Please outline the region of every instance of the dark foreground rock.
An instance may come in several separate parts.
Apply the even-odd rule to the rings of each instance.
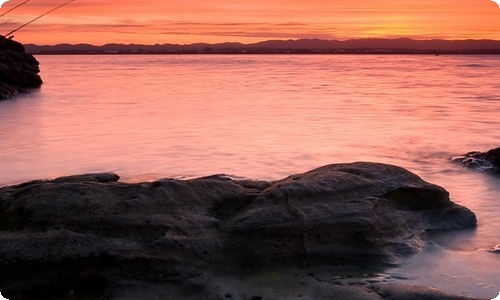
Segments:
[[[39,75],[39,63],[32,55],[25,52],[23,45],[13,40],[4,37],[0,35],[0,100],[10,98],[19,93],[27,92],[31,89],[41,87],[42,81]]]
[[[463,155],[456,157],[451,160],[454,162],[459,163],[468,168],[497,172],[500,172],[500,147],[498,148],[492,149],[486,152],[475,151],[469,152]]]
[[[319,278],[305,269],[317,266],[330,266],[332,270],[347,266],[365,269],[396,263],[422,249],[421,235],[426,230],[444,230],[476,227],[476,217],[471,211],[450,201],[448,193],[441,187],[425,182],[417,176],[399,167],[373,163],[328,165],[303,174],[294,175],[275,182],[231,180],[221,176],[213,176],[184,181],[169,179],[133,184],[117,182],[118,176],[114,174],[92,174],[59,178],[51,181],[35,181],[0,189],[0,292],[9,299],[98,299],[105,296],[111,299],[344,299],[326,296],[344,289],[352,289],[362,294],[352,299],[394,299],[377,292],[374,286],[344,287]],[[264,282],[288,274],[290,278],[280,292],[278,286],[270,292],[260,289],[244,278],[261,278]],[[296,286],[288,286],[294,278],[308,275],[318,284],[316,297],[299,282]],[[265,270],[286,270],[269,277]]]

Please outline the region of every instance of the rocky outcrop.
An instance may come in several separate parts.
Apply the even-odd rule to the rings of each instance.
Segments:
[[[0,36],[0,100],[10,98],[15,95],[22,92],[27,92],[31,89],[41,87],[42,81],[39,75],[39,62],[30,54],[26,53],[22,44],[7,38]]]
[[[485,152],[475,151],[469,152],[463,155],[455,157],[451,160],[454,162],[459,163],[468,168],[497,172],[500,171],[500,147],[489,150],[490,151]]]
[[[476,217],[471,211],[450,201],[448,193],[441,187],[428,183],[404,169],[389,164],[359,163],[330,165],[273,182],[228,179],[222,176],[213,176],[184,181],[169,179],[133,184],[119,182],[116,174],[91,174],[67,177],[46,181],[35,181],[0,189],[0,291],[9,299],[34,299],[43,291],[44,297],[92,292],[94,296],[100,297],[114,287],[137,282],[161,285],[180,299],[225,299],[224,284],[216,281],[225,276],[248,274],[271,268],[306,268],[313,265],[353,265],[367,267],[399,263],[402,258],[415,253],[422,248],[421,234],[428,229],[455,229],[476,227]],[[189,292],[192,297],[181,297],[181,292]]]

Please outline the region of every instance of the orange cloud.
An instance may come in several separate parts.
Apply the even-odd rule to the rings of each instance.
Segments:
[[[462,39],[470,38],[481,39],[500,39],[500,8],[490,0],[421,0],[417,1],[385,0],[372,1],[364,0],[265,0],[215,0],[211,1],[189,0],[156,0],[152,1],[124,0],[119,2],[107,0],[76,0],[16,32],[16,39],[24,43],[49,44],[64,43],[86,43],[101,44],[114,42],[123,43],[180,43],[236,41],[245,42],[254,42],[267,39],[308,38],[342,39],[372,37],[404,37]],[[29,2],[1,18],[0,29],[4,34],[64,2],[64,0],[38,0]],[[6,11],[23,1],[11,0],[2,6],[0,13]]]

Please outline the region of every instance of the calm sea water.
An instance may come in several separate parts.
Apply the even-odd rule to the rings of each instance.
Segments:
[[[259,55],[249,56],[187,55],[173,56],[138,55],[134,56],[39,56],[44,84],[40,90],[0,103],[0,186],[36,179],[89,172],[114,171],[125,181],[153,180],[162,177],[186,178],[220,173],[258,179],[278,179],[330,163],[368,161],[396,164],[446,188],[454,201],[470,208],[478,215],[478,229],[428,237],[434,244],[399,267],[384,273],[409,284],[425,284],[456,293],[492,298],[500,293],[500,255],[486,251],[500,242],[500,178],[464,169],[449,162],[451,157],[473,150],[486,150],[500,146],[500,56],[425,56]]]

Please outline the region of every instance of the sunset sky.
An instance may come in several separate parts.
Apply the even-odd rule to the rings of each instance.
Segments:
[[[500,39],[500,7],[490,0],[306,0],[158,0],[151,1],[137,0],[76,0],[16,32],[15,39],[23,43],[46,45],[61,43],[89,43],[99,45],[107,43],[135,43],[154,44],[175,43],[182,44],[200,42],[238,42],[249,43],[272,39],[318,38],[343,40],[353,38],[382,37],[386,38],[407,37],[422,39],[442,38],[447,39]],[[0,34],[4,34],[61,4],[67,0],[32,0],[0,18]],[[1,14],[26,0],[9,0],[0,9]]]

